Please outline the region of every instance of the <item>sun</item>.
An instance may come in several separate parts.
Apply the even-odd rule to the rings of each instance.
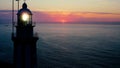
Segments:
[[[63,23],[63,24],[67,22],[67,21],[63,19],[62,18],[61,23]]]

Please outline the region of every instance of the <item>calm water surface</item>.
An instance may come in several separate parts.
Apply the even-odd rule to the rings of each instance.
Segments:
[[[38,33],[39,37],[39,39],[37,43],[37,52],[38,68],[120,68],[120,25],[97,25],[79,24],[37,24],[34,30]],[[4,24],[0,25],[0,61],[3,61],[12,63],[13,48],[13,44],[11,40],[11,26],[9,25]]]

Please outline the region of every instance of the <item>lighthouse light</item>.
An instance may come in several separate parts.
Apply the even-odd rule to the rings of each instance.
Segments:
[[[22,16],[22,20],[24,21],[28,21],[29,19],[29,15],[27,13],[23,13]]]

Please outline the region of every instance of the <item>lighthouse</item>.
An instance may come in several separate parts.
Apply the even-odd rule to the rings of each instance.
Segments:
[[[25,3],[23,3],[22,7],[19,11],[18,9],[17,18],[17,23],[15,27],[16,27],[16,30],[14,34],[12,34],[12,39],[14,46],[14,68],[37,68],[37,62],[36,49],[36,45],[38,38],[38,37],[34,35],[34,30],[32,29],[36,26],[33,25],[32,18],[32,12],[27,8],[27,4]]]

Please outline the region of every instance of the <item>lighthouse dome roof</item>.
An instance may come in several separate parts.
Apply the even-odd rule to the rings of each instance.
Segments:
[[[23,8],[19,10],[17,14],[18,15],[22,14],[23,13],[29,13],[27,14],[32,15],[32,12],[27,8],[27,4],[25,3],[23,3],[22,7]]]

